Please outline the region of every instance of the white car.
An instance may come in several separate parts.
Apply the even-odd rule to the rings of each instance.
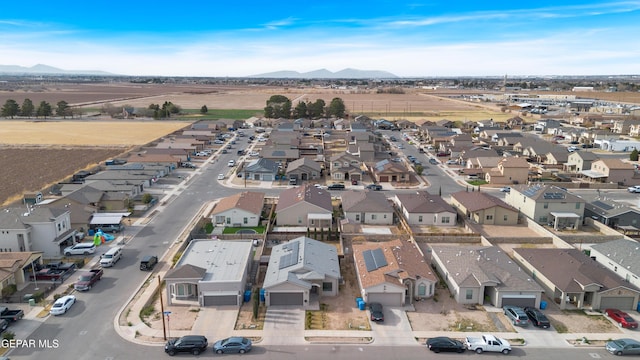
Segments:
[[[447,160],[446,164],[449,165],[457,165],[458,163],[458,161],[456,160]]]
[[[69,295],[61,297],[52,305],[50,312],[51,315],[61,315],[66,313],[76,301],[76,297],[72,295]]]
[[[249,156],[254,157],[258,157],[259,155],[259,153],[257,152],[251,152],[250,151]]]
[[[223,173],[220,173],[217,178],[219,180],[224,180],[225,176]]]
[[[640,193],[640,185],[635,185],[637,186],[628,187],[628,192],[633,193]]]
[[[501,189],[500,187],[500,192],[504,192],[509,193],[511,189],[510,187],[502,187]]]
[[[235,160],[229,160],[228,165],[230,167],[236,166],[235,165]]]

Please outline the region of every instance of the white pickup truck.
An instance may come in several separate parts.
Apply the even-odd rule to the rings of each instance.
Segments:
[[[479,354],[485,351],[488,352],[501,352],[506,355],[511,351],[511,347],[508,341],[504,339],[498,338],[492,335],[485,334],[480,337],[466,337],[465,341],[465,345],[468,350],[473,351]]]

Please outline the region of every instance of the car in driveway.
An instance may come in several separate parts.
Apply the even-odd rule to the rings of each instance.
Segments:
[[[178,353],[191,353],[194,355],[199,355],[205,351],[208,345],[208,341],[206,337],[201,335],[187,335],[176,339],[170,339],[165,345],[164,351],[171,356],[172,356]]]
[[[369,304],[370,316],[371,321],[379,322],[383,322],[384,320],[383,306],[379,303],[375,302],[373,302]]]
[[[628,187],[628,192],[633,193],[640,193],[640,185],[638,185],[634,186]]]
[[[465,345],[461,341],[449,338],[450,337],[438,337],[430,338],[426,341],[426,345],[428,349],[436,353],[443,352],[454,352],[461,353],[465,351],[466,349]]]
[[[618,309],[609,308],[604,310],[604,314],[621,327],[629,329],[638,329],[638,324],[635,319],[634,319],[627,313]]]
[[[92,242],[82,242],[68,247],[64,249],[63,253],[67,256],[74,255],[87,255],[95,253],[96,245]]]
[[[608,341],[605,345],[605,349],[612,354],[617,355],[640,355],[640,342],[633,339],[624,338]]]
[[[501,189],[500,187],[500,192],[504,192],[508,193],[512,190],[511,189],[510,187],[502,187]]]
[[[525,307],[524,310],[528,317],[530,321],[535,327],[539,327],[545,329],[550,328],[550,322],[546,316],[539,310],[533,307]]]
[[[65,314],[73,305],[76,301],[76,297],[73,295],[67,295],[59,298],[55,301],[50,310],[50,314],[55,316]]]
[[[243,337],[231,337],[221,340],[217,341],[213,346],[213,352],[218,354],[229,353],[238,353],[243,354],[250,351],[252,348],[252,342],[250,339]]]
[[[503,307],[504,313],[508,319],[512,322],[513,325],[520,326],[529,326],[529,318],[525,312],[522,308],[515,306],[507,305]]]

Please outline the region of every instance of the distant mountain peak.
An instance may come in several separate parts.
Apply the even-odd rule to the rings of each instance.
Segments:
[[[247,76],[250,78],[281,78],[304,79],[386,79],[399,78],[396,75],[389,72],[378,70],[363,70],[348,68],[336,72],[332,72],[324,68],[308,72],[301,73],[296,71],[286,70]]]
[[[110,73],[102,71],[96,70],[66,70],[54,67],[44,64],[37,64],[31,67],[27,67],[16,65],[0,65],[0,74],[14,74],[12,75],[26,74],[30,75],[35,74],[68,75],[102,75],[106,76],[111,75],[115,75]]]

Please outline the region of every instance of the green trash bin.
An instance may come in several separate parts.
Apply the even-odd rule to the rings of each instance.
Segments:
[[[32,307],[36,305],[36,303],[35,299],[32,298],[28,300],[30,306],[32,306]]]

